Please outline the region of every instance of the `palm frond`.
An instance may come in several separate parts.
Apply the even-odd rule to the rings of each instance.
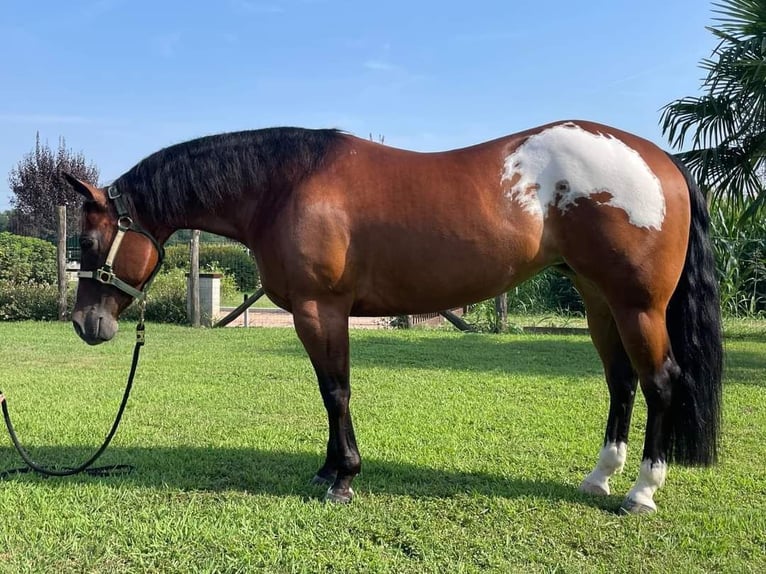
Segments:
[[[667,135],[673,147],[683,147],[687,136],[690,130],[694,129],[693,144],[695,148],[718,145],[730,134],[738,132],[738,117],[730,99],[725,96],[717,96],[708,95],[696,98],[689,97],[678,100],[669,104],[663,108],[661,119],[662,132]]]
[[[692,149],[679,154],[703,187],[718,197],[727,197],[742,211],[750,215],[766,209],[763,172],[766,153],[766,0],[720,0],[713,3],[714,25],[707,29],[719,40],[710,57],[701,60],[700,67],[706,74],[702,87],[703,94],[698,97],[684,97],[662,107],[660,125],[663,133],[674,148],[681,149],[690,141]]]

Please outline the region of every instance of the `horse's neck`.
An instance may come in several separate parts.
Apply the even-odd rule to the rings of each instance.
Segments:
[[[181,221],[167,221],[146,225],[147,230],[151,232],[161,244],[165,243],[173,233],[179,230],[186,229],[200,230],[244,242],[244,238],[240,237],[242,230],[247,228],[246,222],[247,214],[252,211],[248,201],[243,201],[241,205],[232,205],[224,208],[212,209],[201,208],[185,215]]]
[[[271,221],[282,202],[288,198],[291,194],[280,191],[295,184],[291,181],[283,180],[266,182],[258,189],[247,188],[240,191],[239,195],[232,198],[222,198],[218,205],[204,207],[198,203],[188,208],[185,213],[166,218],[158,217],[157,221],[140,221],[162,244],[176,231],[182,229],[193,229],[208,232],[227,237],[246,243],[246,238],[242,234],[248,234],[255,228],[260,228]],[[140,220],[141,206],[136,206]]]

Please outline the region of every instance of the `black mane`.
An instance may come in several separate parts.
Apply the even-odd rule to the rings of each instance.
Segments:
[[[142,216],[154,222],[169,222],[182,225],[190,211],[198,212],[200,208],[211,210],[218,208],[225,202],[235,202],[249,191],[255,193],[260,217],[273,217],[293,187],[319,167],[341,132],[331,129],[314,130],[284,127],[228,133],[203,137],[168,147],[150,155],[117,179],[114,184]]]

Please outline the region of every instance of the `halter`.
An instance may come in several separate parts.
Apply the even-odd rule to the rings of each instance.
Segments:
[[[164,249],[154,236],[133,220],[129,213],[125,200],[120,191],[114,186],[109,186],[107,190],[107,197],[114,204],[117,215],[117,231],[104,264],[96,270],[84,271],[77,271],[78,278],[92,279],[107,285],[111,285],[141,302],[145,302],[147,290],[159,271],[164,259]],[[113,270],[113,263],[125,235],[129,231],[140,233],[150,240],[158,254],[158,262],[141,290],[130,285],[116,276]]]
[[[15,474],[33,471],[44,476],[70,476],[84,471],[93,476],[103,476],[119,473],[131,472],[134,467],[122,464],[93,468],[93,464],[104,452],[115,435],[128,401],[137,367],[141,348],[145,342],[144,312],[146,301],[146,292],[159,270],[164,258],[164,249],[154,237],[131,218],[122,194],[113,185],[107,189],[107,196],[114,204],[117,215],[117,231],[104,264],[98,269],[91,271],[81,271],[77,274],[79,278],[93,279],[102,283],[113,286],[139,301],[140,311],[139,323],[136,328],[136,341],[125,391],[114,421],[102,445],[87,461],[76,467],[53,468],[43,466],[35,462],[19,441],[10,417],[6,398],[0,390],[0,405],[5,423],[13,444],[27,466],[7,470],[0,472],[0,480]],[[112,266],[124,236],[129,230],[142,234],[151,241],[158,253],[158,262],[141,290],[135,288],[115,276]]]

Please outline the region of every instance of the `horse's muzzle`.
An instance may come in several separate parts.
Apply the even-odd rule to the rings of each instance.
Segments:
[[[80,338],[90,345],[96,345],[110,340],[114,337],[118,330],[118,323],[110,314],[96,309],[91,309],[87,311],[75,311],[72,315],[73,328]]]

